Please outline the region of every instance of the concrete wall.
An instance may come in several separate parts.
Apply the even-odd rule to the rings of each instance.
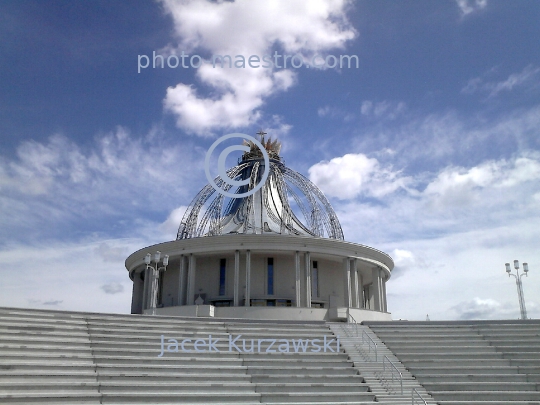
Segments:
[[[213,318],[267,319],[270,320],[296,320],[333,321],[346,320],[346,315],[340,319],[333,319],[327,309],[311,308],[301,308],[251,307],[213,307]],[[195,305],[189,306],[173,307],[157,308],[157,315],[199,317],[208,317],[208,305],[203,305],[199,306]],[[374,311],[357,309],[349,309],[351,314],[357,322],[377,320],[384,321],[391,320],[391,314]],[[346,314],[348,308],[341,308],[341,313]],[[147,309],[144,313],[151,313]]]

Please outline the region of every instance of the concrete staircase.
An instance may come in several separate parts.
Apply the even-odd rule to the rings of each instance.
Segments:
[[[233,404],[304,405],[316,403],[349,405],[374,403],[375,394],[341,348],[336,351],[335,336],[324,322],[274,322],[183,318],[158,316],[120,315],[0,308],[0,404],[179,404]],[[299,338],[303,341],[318,339],[319,350],[314,346],[299,346]],[[321,349],[326,338],[328,345],[333,351]],[[165,350],[162,356],[162,334]]]
[[[367,326],[350,323],[328,323],[334,334],[339,335],[341,343],[356,367],[369,385],[380,403],[398,405],[410,405],[412,401],[412,390],[415,389],[415,399],[417,404],[424,404],[421,398],[428,404],[437,404],[434,400],[405,367],[376,335]],[[388,360],[397,368],[392,367]]]
[[[364,322],[387,346],[428,391],[440,405],[472,404],[477,405],[523,405],[540,404],[540,320],[527,320],[525,321],[493,321],[415,322],[400,321],[386,322]]]

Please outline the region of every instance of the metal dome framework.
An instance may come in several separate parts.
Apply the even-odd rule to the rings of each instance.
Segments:
[[[343,240],[343,232],[338,219],[328,200],[317,186],[301,174],[285,166],[279,155],[281,146],[278,141],[266,140],[261,135],[261,141],[268,153],[270,165],[268,177],[260,189],[247,197],[229,198],[218,192],[209,183],[200,191],[188,206],[178,229],[177,240],[208,236],[241,233],[245,234],[254,233],[258,234],[271,233],[329,238]],[[236,188],[234,194],[242,195],[255,188],[260,181],[265,168],[265,163],[260,150],[250,141],[243,142],[250,147],[250,151],[243,154],[241,161],[235,166],[226,171],[229,178],[236,180],[249,180],[248,184]],[[215,184],[224,191],[231,192],[232,186],[217,176],[214,180]]]

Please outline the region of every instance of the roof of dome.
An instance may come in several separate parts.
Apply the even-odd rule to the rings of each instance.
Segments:
[[[264,185],[251,195],[230,198],[218,192],[209,184],[204,187],[191,202],[186,211],[178,229],[177,240],[197,237],[241,233],[253,233],[260,234],[267,233],[323,237],[343,240],[342,228],[332,207],[322,192],[308,179],[299,173],[287,167],[279,155],[281,144],[276,140],[264,140],[264,133],[260,133],[261,142],[269,156],[270,169]],[[252,141],[244,141],[244,145],[250,148],[249,152],[245,152],[237,165],[227,170],[227,175],[234,180],[249,180],[248,184],[237,187],[233,194],[244,195],[257,186],[263,176],[265,169],[265,163],[262,152]],[[231,193],[232,186],[225,183],[219,176],[214,179],[215,184],[223,190]]]

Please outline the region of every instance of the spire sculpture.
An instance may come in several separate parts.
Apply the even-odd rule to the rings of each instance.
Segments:
[[[308,179],[299,173],[287,167],[280,156],[281,144],[278,140],[265,139],[266,133],[261,130],[257,134],[269,157],[270,171],[265,183],[259,190],[248,196],[240,196],[252,190],[259,182],[265,169],[265,164],[262,153],[253,142],[244,140],[243,144],[250,148],[249,152],[245,152],[237,165],[227,170],[227,175],[234,180],[249,180],[248,184],[240,186],[231,192],[232,186],[224,182],[219,176],[214,179],[215,183],[225,191],[239,195],[239,198],[229,198],[219,193],[209,183],[200,191],[189,205],[180,224],[177,235],[177,240],[198,237],[231,234],[262,234],[267,233],[308,236],[343,240],[342,228],[332,207],[322,192]]]

